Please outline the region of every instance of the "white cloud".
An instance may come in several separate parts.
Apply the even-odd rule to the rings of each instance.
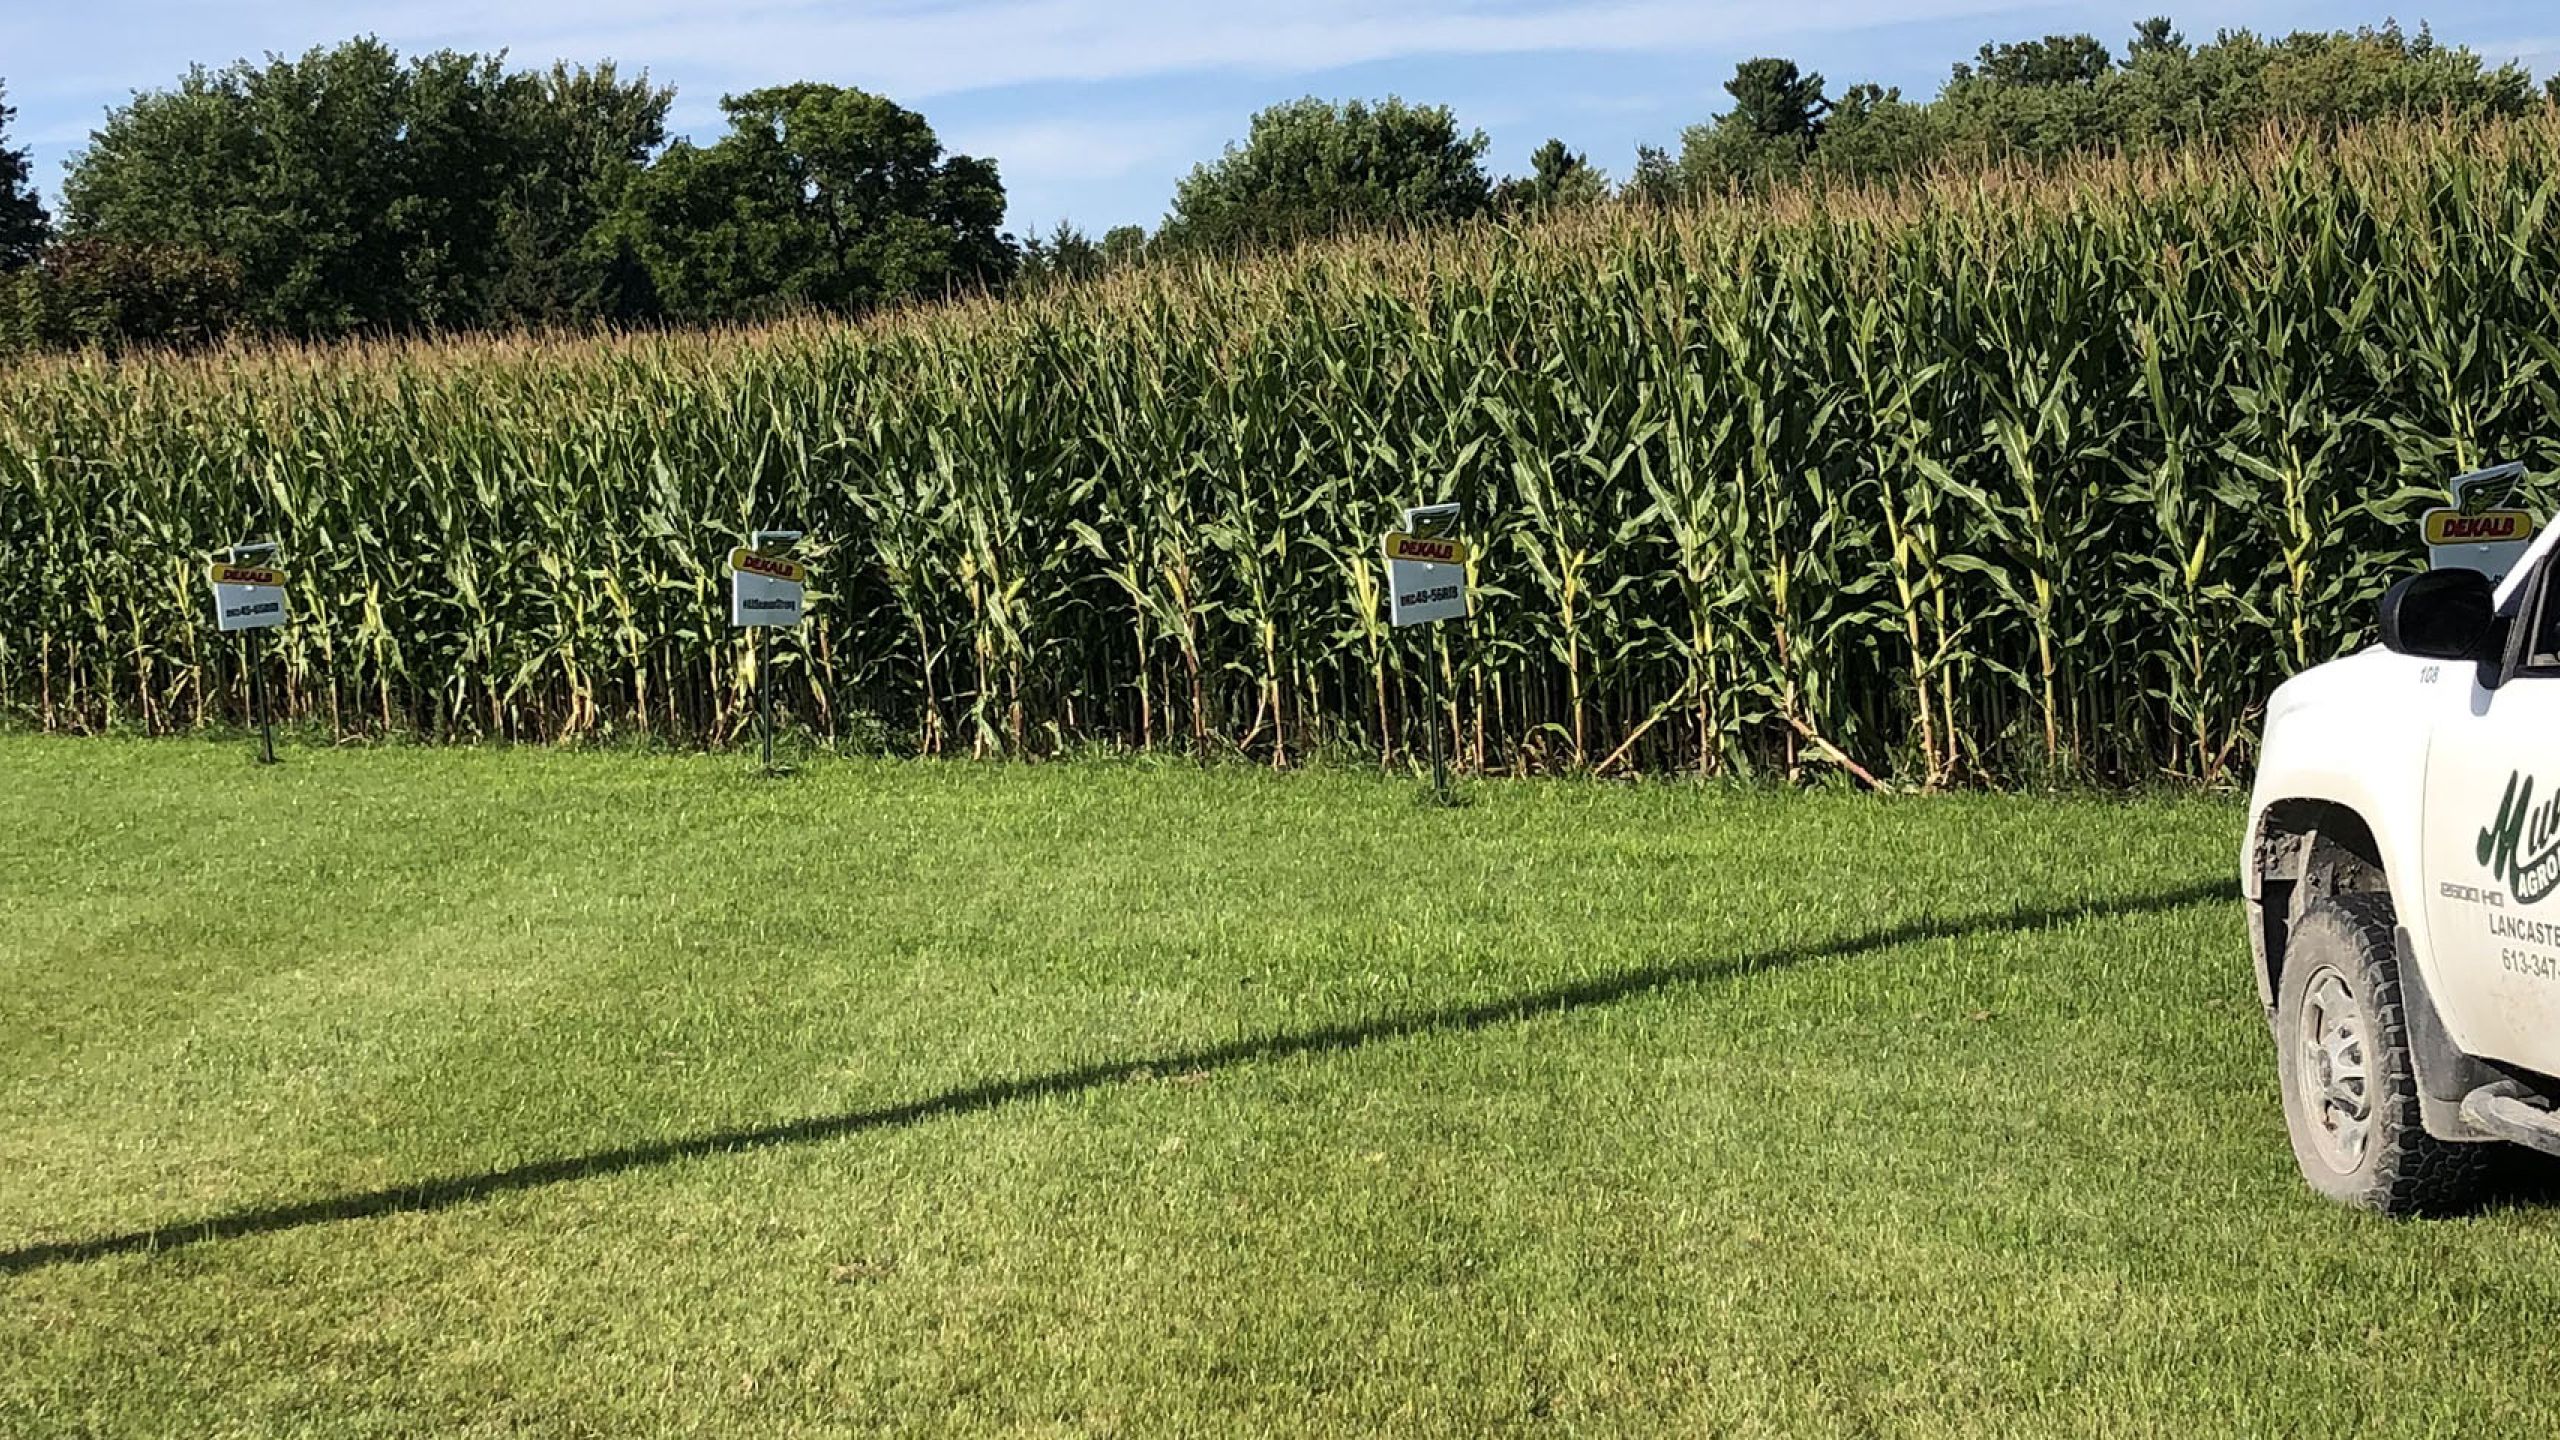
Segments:
[[[2525,38],[2511,38],[2476,44],[2471,47],[2487,60],[2494,62],[2514,61],[2540,73],[2560,60],[2560,36],[2541,36]]]
[[[674,79],[737,86],[784,76],[824,76],[909,99],[1043,81],[1104,81],[1200,71],[1295,73],[1412,56],[1631,51],[1731,50],[1779,37],[2017,9],[2015,0],[1805,0],[1783,6],[1739,0],[1608,0],[1583,6],[1556,0],[1242,0],[1209,6],[1180,0],[900,0],[832,5],[809,0],[736,0],[722,7],[668,0],[450,0],[435,7],[367,0],[344,4],[174,5],[143,0],[97,0],[0,17],[0,52],[49,93],[114,99],[133,86],[164,83],[188,62],[303,48],[368,30],[403,48],[506,48],[525,63],[610,56]]]
[[[537,49],[593,54],[600,39],[627,56],[685,56],[689,65],[735,73],[767,73],[778,63],[843,72],[846,79],[905,98],[1044,81],[1098,81],[1197,71],[1306,72],[1412,56],[1733,48],[1763,38],[2009,8],[1970,0],[1805,0],[1785,7],[1709,0],[1616,0],[1585,6],[1545,3],[1500,6],[1465,0],[1307,0],[1296,4],[1240,3],[1208,6],[1153,0],[1103,6],[1076,0],[979,0],[975,3],[871,6],[852,12],[754,0],[713,19],[690,8],[652,3],[607,18],[583,3],[555,4],[514,22],[550,21],[552,7],[578,12],[568,22],[545,27]]]
[[[1289,94],[1336,91],[1333,71],[1403,61],[1432,78],[1423,97],[1457,104],[1462,119],[1525,145],[1535,132],[1572,134],[1576,118],[1640,117],[1656,136],[1714,102],[1715,75],[1740,55],[1904,47],[1922,32],[1955,37],[1932,71],[1986,34],[2121,25],[2116,8],[2087,0],[1294,0],[446,0],[0,0],[0,69],[21,112],[17,133],[53,171],[104,113],[134,89],[167,85],[191,63],[303,50],[371,32],[400,49],[506,50],[519,65],[610,58],[679,88],[673,129],[705,138],[720,131],[720,94],[798,78],[857,85],[927,110],[951,148],[998,158],[1020,214],[1121,215],[1154,207],[1187,166],[1238,136],[1244,114]],[[1435,58],[1626,56],[1625,69],[1697,58],[1696,90],[1685,99],[1631,92],[1664,84],[1661,70],[1628,93],[1594,91],[1607,69],[1559,63],[1553,85],[1466,84]],[[2297,14],[2306,0],[2227,0],[2222,22],[2260,25]],[[2506,10],[2508,32],[2541,30],[2546,0],[2470,0]],[[2560,41],[2515,40],[2493,47],[2549,68]],[[1535,61],[1483,69],[1508,75],[1544,67]],[[1358,84],[1394,90],[1373,74]]]
[[[1204,139],[1230,124],[1231,117],[1221,116],[1179,120],[1116,120],[1038,119],[948,127],[940,136],[950,151],[997,158],[1008,178],[1018,172],[1038,174],[1048,181],[1108,180],[1161,168],[1167,161],[1202,154]]]

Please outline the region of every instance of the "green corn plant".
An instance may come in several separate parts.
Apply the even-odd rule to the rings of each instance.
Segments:
[[[1329,749],[1391,759],[1435,729],[1472,766],[1793,775],[1834,768],[1894,787],[2016,782],[2053,773],[2220,784],[2245,771],[2258,707],[2281,676],[2361,642],[2371,599],[2416,561],[2414,521],[2454,471],[2508,458],[2560,469],[2560,114],[2489,126],[2413,121],[2329,139],[1934,175],[1888,191],[1824,185],[1666,212],[1606,207],[1527,223],[1346,239],[1253,260],[1168,262],[1034,295],[686,334],[430,341],[23,360],[0,370],[0,717],[59,730],[168,733],[240,722],[248,687],[241,645],[211,633],[201,565],[215,548],[254,535],[282,543],[296,619],[269,652],[291,718],[346,734],[553,741],[636,732],[719,745],[743,734],[754,675],[726,618],[721,553],[759,524],[806,529],[821,578],[809,622],[770,652],[782,712],[821,737],[882,734],[919,753],[1044,754],[1094,743],[1291,763]],[[1405,504],[1460,499],[1476,549],[1468,626],[1425,637],[1388,630],[1378,538]]]

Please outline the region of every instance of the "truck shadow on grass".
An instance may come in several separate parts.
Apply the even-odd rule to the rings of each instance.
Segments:
[[[2014,909],[1965,919],[1920,921],[1858,935],[1712,960],[1654,965],[1476,1004],[1402,1012],[1366,1020],[1249,1038],[1168,1055],[1123,1059],[965,1087],[900,1104],[544,1160],[474,1175],[447,1177],[86,1239],[32,1245],[0,1252],[0,1275],[393,1214],[435,1212],[503,1194],[718,1154],[816,1143],[1112,1085],[1141,1072],[1191,1074],[1284,1058],[1333,1053],[1412,1036],[1475,1031],[1535,1017],[1603,1007],[1679,986],[1731,980],[1810,963],[1848,958],[1919,942],[2038,930],[2083,921],[2138,917],[2238,899],[2234,883],[2220,879],[2139,896]]]

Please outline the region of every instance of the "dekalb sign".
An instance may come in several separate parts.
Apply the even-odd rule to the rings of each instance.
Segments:
[[[2520,563],[2532,544],[2538,526],[2532,514],[2513,505],[2495,506],[2488,503],[2501,490],[2512,492],[2525,477],[2525,466],[2514,462],[2456,477],[2448,485],[2455,504],[2424,511],[2421,523],[2431,569],[2470,569],[2486,575],[2493,583],[2502,580]]]
[[[2494,582],[2504,579],[2529,549],[2537,527],[2528,512],[2504,508],[2469,511],[2457,508],[2440,508],[2425,512],[2421,521],[2431,569],[2468,569],[2480,572]]]
[[[273,628],[285,624],[288,617],[284,588],[287,576],[279,569],[267,566],[215,561],[208,570],[220,630],[224,632]]]
[[[1465,592],[1465,547],[1457,541],[1426,539],[1403,534],[1386,535],[1383,548],[1389,575],[1391,624],[1400,627],[1466,617],[1468,610]]]
[[[1469,546],[1455,536],[1460,508],[1452,503],[1406,508],[1403,529],[1383,536],[1382,549],[1388,573],[1391,624],[1398,627],[1464,618],[1469,614],[1466,587]]]
[[[797,625],[805,615],[805,590],[809,572],[804,564],[742,546],[729,552],[731,586],[731,622],[734,627],[787,627]]]

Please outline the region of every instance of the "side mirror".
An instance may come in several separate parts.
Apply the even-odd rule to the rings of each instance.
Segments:
[[[2379,613],[2381,644],[2394,653],[2445,661],[2478,658],[2493,626],[2495,605],[2493,583],[2482,573],[2464,568],[2424,572],[2399,581],[2381,599]]]

